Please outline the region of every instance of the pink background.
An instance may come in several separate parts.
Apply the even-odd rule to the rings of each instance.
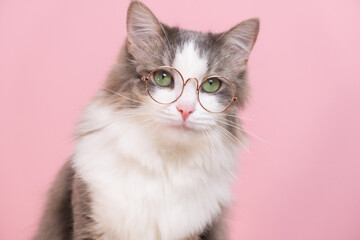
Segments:
[[[359,0],[327,1],[304,0],[300,1],[276,0],[223,0],[218,2],[205,0],[160,1],[143,0],[159,18],[166,23],[196,30],[224,31],[244,19],[255,16],[261,18],[261,32],[249,63],[252,97],[247,109],[242,115],[246,117],[246,128],[264,140],[252,137],[247,151],[242,154],[242,167],[239,173],[239,180],[234,189],[236,197],[229,220],[231,240],[290,240],[360,240],[360,234],[360,48],[360,4]],[[101,1],[90,0],[60,1],[35,0],[31,1],[0,0],[0,152],[0,239],[29,239],[35,231],[46,191],[59,168],[71,153],[74,144],[71,139],[71,134],[83,108],[104,80],[125,37],[125,17],[128,1],[113,0]]]

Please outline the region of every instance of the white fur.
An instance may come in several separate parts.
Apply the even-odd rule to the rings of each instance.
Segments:
[[[175,58],[173,63],[173,67],[180,71],[185,81],[189,78],[196,78],[200,81],[205,75],[207,71],[207,61],[208,63],[206,56],[200,56],[196,48],[194,41],[189,41],[184,44],[184,45],[182,49],[178,49],[176,53]]]
[[[236,162],[236,147],[226,140],[222,133],[214,128],[215,121],[214,116],[200,109],[193,113],[189,120],[188,126],[196,129],[190,132],[168,126],[172,124],[181,124],[181,118],[175,107],[176,103],[169,105],[160,105],[151,100],[142,107],[131,110],[116,110],[99,100],[93,102],[86,112],[83,123],[79,128],[88,129],[103,129],[85,136],[80,139],[75,152],[73,164],[77,172],[86,183],[89,189],[92,211],[98,233],[105,233],[102,239],[108,240],[117,239],[135,240],[146,239],[180,240],[198,233],[221,212],[221,207],[229,203],[231,196],[229,183],[233,176],[234,166]],[[194,43],[186,44],[183,51],[178,53],[175,59],[174,66],[180,70],[185,77],[191,77],[202,78],[206,71],[206,60],[199,57],[194,48]],[[184,97],[183,101],[195,101],[190,90]],[[196,130],[207,129],[208,135],[199,134]]]

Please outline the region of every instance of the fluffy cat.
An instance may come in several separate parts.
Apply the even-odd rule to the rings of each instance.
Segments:
[[[90,239],[119,240],[169,240],[202,239],[215,240],[226,239],[226,235],[223,214],[231,199],[230,183],[233,178],[237,160],[237,151],[245,137],[237,113],[245,104],[248,94],[247,71],[247,60],[256,40],[260,22],[255,18],[244,21],[226,32],[218,34],[196,32],[168,26],[160,22],[143,3],[134,0],[129,6],[127,18],[127,40],[122,48],[117,61],[103,87],[86,109],[77,131],[78,141],[74,154],[61,170],[50,191],[48,202],[37,233],[34,240]],[[164,68],[156,70],[159,66],[172,66]]]

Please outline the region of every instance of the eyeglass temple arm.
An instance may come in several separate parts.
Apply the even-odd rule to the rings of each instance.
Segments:
[[[143,77],[142,75],[141,80],[146,82],[147,80],[148,82],[148,77],[144,76]]]

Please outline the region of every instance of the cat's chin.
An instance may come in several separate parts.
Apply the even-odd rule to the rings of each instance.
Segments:
[[[195,128],[188,126],[187,124],[181,123],[183,124],[173,124],[169,125],[169,128],[175,131],[184,133],[187,132],[195,131],[197,129],[193,129]]]
[[[184,144],[186,145],[191,143],[200,137],[204,135],[200,134],[200,130],[190,126],[188,126],[184,124],[179,124],[171,123],[173,124],[169,124],[163,125],[163,126],[162,130],[157,132],[156,136],[157,142],[158,140],[161,145],[162,146],[169,145],[169,147],[174,146],[180,146]]]
[[[166,125],[166,131],[164,131],[164,132],[169,139],[174,138],[181,141],[181,139],[187,138],[196,135],[200,132],[200,129],[197,128],[192,126],[189,124],[183,122],[181,123],[171,123]]]

